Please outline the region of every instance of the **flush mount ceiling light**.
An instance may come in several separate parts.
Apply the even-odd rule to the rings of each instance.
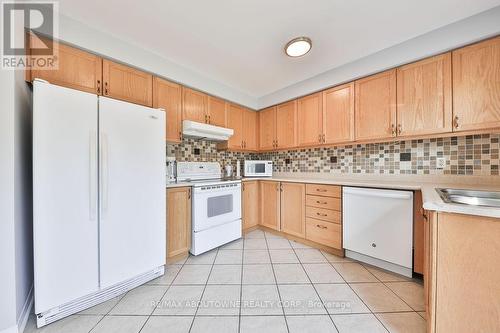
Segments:
[[[286,44],[284,49],[286,54],[291,57],[300,57],[308,53],[312,47],[312,42],[310,38],[306,37],[298,37],[293,39]]]

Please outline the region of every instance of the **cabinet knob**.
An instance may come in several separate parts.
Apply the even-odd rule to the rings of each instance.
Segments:
[[[101,92],[101,81],[99,80],[97,80],[97,94],[100,94]]]
[[[402,133],[402,125],[400,124],[398,124],[398,135],[401,135]]]
[[[459,118],[460,117],[456,116],[454,118],[454,128],[458,129],[460,125],[459,124]]]
[[[317,204],[323,204],[324,205],[328,203],[324,201],[323,201],[316,201]]]
[[[105,95],[108,95],[108,82],[106,82],[108,81],[104,82],[105,89],[104,92]]]
[[[396,135],[396,128],[394,124],[391,124],[391,134],[394,138]]]
[[[321,229],[327,229],[327,227],[322,225],[317,224],[316,226]]]
[[[321,144],[321,138],[322,138],[320,133],[319,135],[318,133],[318,140]]]
[[[182,133],[183,132],[179,131],[179,138],[182,142]]]
[[[325,143],[326,141],[325,134],[323,134],[322,137],[322,142]]]
[[[316,214],[319,216],[326,217],[329,215],[327,214],[317,212]]]

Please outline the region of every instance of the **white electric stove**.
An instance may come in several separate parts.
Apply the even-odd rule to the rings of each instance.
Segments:
[[[189,182],[193,184],[192,211],[192,243],[190,252],[195,256],[242,237],[241,236],[242,223],[241,218],[241,180],[227,179],[222,178],[222,173],[220,164],[216,162],[177,162],[177,182]]]

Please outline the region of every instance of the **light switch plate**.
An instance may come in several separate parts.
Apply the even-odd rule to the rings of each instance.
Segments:
[[[439,169],[444,169],[446,165],[446,158],[442,157],[438,157],[437,159],[436,157],[436,168]]]

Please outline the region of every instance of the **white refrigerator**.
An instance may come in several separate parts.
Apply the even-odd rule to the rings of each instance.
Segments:
[[[107,300],[163,274],[166,251],[166,214],[165,167],[166,163],[165,130],[165,115],[163,111],[53,85],[36,79],[33,85],[33,175],[35,311],[39,327]]]

